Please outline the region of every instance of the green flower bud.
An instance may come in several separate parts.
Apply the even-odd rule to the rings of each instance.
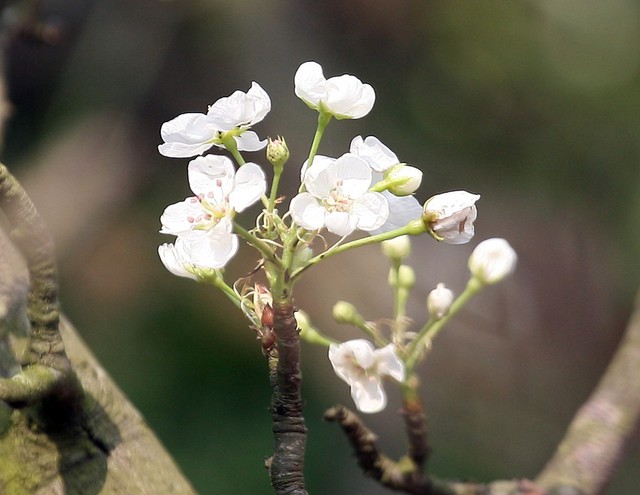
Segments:
[[[361,317],[353,304],[343,301],[338,301],[334,306],[332,311],[333,317],[337,323],[347,323],[351,324],[361,319]]]
[[[266,154],[267,160],[275,167],[273,168],[283,167],[289,158],[289,150],[283,137],[279,137],[274,140],[269,139],[269,142],[266,149]]]
[[[381,248],[384,255],[391,259],[401,259],[406,257],[410,254],[411,246],[410,240],[408,235],[403,235],[381,242]]]

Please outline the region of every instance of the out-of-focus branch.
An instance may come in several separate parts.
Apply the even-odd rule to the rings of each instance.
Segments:
[[[57,274],[54,254],[53,241],[45,225],[25,191],[4,165],[0,164],[0,208],[6,216],[11,232],[12,239],[26,260],[30,282],[27,311],[30,324],[30,334],[27,358],[21,371],[11,378],[0,378],[0,399],[16,407],[35,404],[48,407],[63,407],[68,418],[77,412],[82,396],[81,388],[66,354],[59,330],[59,306],[57,290]]]
[[[487,484],[460,482],[440,480],[427,475],[417,477],[414,472],[415,466],[413,462],[407,462],[409,458],[404,458],[397,462],[384,455],[378,448],[376,444],[377,437],[356,414],[343,406],[335,406],[324,413],[325,420],[338,423],[345,433],[355,453],[358,463],[366,475],[376,480],[382,485],[394,490],[400,491],[413,495],[542,495],[543,493],[535,484],[527,480],[516,480],[498,481]]]
[[[555,454],[537,478],[537,484],[550,491],[565,489],[573,489],[573,493],[592,495],[603,493],[615,470],[622,459],[626,447],[632,434],[637,426],[640,415],[640,291],[637,296],[634,310],[621,343],[606,371],[595,390],[573,419],[564,438],[558,447]]]

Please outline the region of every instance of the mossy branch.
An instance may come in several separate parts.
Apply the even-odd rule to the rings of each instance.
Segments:
[[[26,260],[29,273],[30,283],[27,312],[30,324],[30,341],[25,365],[20,373],[10,379],[0,379],[0,398],[15,407],[33,404],[54,394],[63,393],[66,403],[71,395],[81,397],[80,387],[66,355],[59,329],[59,310],[57,272],[55,262],[53,240],[46,226],[26,192],[14,176],[10,174],[6,166],[0,164],[0,206],[6,217],[10,231],[11,238]]]

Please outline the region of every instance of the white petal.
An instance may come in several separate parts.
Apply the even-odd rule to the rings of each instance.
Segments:
[[[358,230],[369,231],[382,227],[389,215],[389,208],[388,203],[384,196],[380,193],[374,192],[368,192],[354,202],[352,208],[352,214],[356,219]]]
[[[309,179],[311,181],[315,180],[315,177],[330,164],[334,162],[336,159],[321,155],[316,155],[313,160],[312,166],[310,168],[307,160],[305,161],[301,169],[301,182],[305,182],[308,169],[311,176]]]
[[[159,246],[157,251],[162,262],[169,272],[175,275],[192,279],[197,280],[196,276],[185,268],[185,263],[181,257],[174,244],[168,244],[164,244]]]
[[[363,140],[361,136],[356,136],[352,141],[350,147],[350,152],[358,156],[366,161],[372,169],[378,172],[383,172],[392,166],[399,163],[397,156],[386,146],[374,136],[368,136]]]
[[[160,219],[162,226],[160,233],[175,235],[179,235],[192,230],[196,218],[203,214],[203,210],[197,198],[193,197],[178,203],[168,206],[164,211]]]
[[[366,377],[361,380],[351,383],[351,394],[357,409],[364,413],[378,413],[386,407],[386,396],[380,379],[376,377]]]
[[[375,355],[378,365],[378,371],[380,375],[386,375],[391,377],[400,382],[404,381],[405,377],[405,369],[404,364],[397,355],[395,347],[392,343],[375,351]]]
[[[310,230],[316,230],[324,227],[324,219],[326,210],[320,205],[315,197],[309,193],[305,192],[299,194],[292,199],[290,205],[290,212],[294,221],[303,228]]]
[[[227,131],[236,127],[249,126],[262,120],[269,111],[271,107],[270,99],[268,95],[257,83],[253,82],[251,88],[247,93],[240,91],[236,91],[231,95],[227,97],[221,98],[211,105],[207,114],[207,120],[217,126],[219,129]]]
[[[465,208],[473,206],[480,197],[480,195],[467,192],[468,191],[461,191],[453,191],[436,195],[429,199],[425,204],[425,212],[438,218],[442,218],[447,217]]]
[[[251,131],[245,131],[240,135],[234,137],[239,151],[248,151],[250,152],[257,151],[264,148],[267,144],[267,139],[260,140],[258,136],[255,132]]]
[[[233,179],[235,171],[232,161],[227,156],[213,155],[210,154],[203,157],[199,157],[191,161],[188,166],[188,174],[190,187],[193,192],[198,195],[207,193],[216,190],[226,194],[230,191],[233,184]]]
[[[415,197],[411,196],[398,197],[384,190],[381,194],[386,198],[389,206],[389,214],[386,221],[381,227],[368,231],[372,235],[382,233],[406,226],[409,222],[420,218],[422,214],[422,207]]]
[[[199,267],[216,269],[224,267],[229,260],[234,256],[238,249],[239,242],[237,236],[234,234],[227,232],[227,227],[222,221],[214,228],[205,232],[201,231],[195,232],[190,236],[181,236],[176,240],[176,244],[180,243],[184,243],[184,248],[192,264]]]
[[[229,195],[229,204],[238,212],[240,212],[260,199],[266,190],[266,182],[265,175],[261,168],[256,163],[246,163],[239,168],[235,176],[235,183],[234,188]]]
[[[207,122],[204,114],[196,113],[189,113],[180,115],[169,121],[164,123],[161,128],[161,138],[166,142],[158,147],[160,153],[165,156],[170,157],[188,157],[198,155],[202,153],[211,147],[211,141],[214,137],[215,131]]]
[[[368,114],[371,110],[375,101],[375,92],[371,86],[367,84],[363,84],[359,79],[354,76],[345,74],[345,75],[330,78],[327,82],[327,97],[325,103],[327,107],[336,118],[360,118]]]
[[[348,212],[333,211],[335,212],[326,212],[324,222],[327,229],[331,232],[342,237],[350,234],[357,228],[357,218]]]
[[[349,198],[354,199],[360,197],[369,189],[372,179],[372,173],[370,168],[365,161],[350,153],[346,153],[339,158],[331,165],[327,167],[325,171],[329,176],[335,187],[339,182],[342,190]]]
[[[295,94],[313,108],[317,108],[320,100],[326,96],[326,80],[323,74],[322,68],[317,62],[304,62],[298,69],[294,77]]]

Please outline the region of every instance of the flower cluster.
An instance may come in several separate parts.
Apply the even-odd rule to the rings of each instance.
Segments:
[[[238,91],[211,104],[206,113],[185,113],[161,125],[159,152],[167,157],[192,158],[187,167],[191,196],[166,208],[161,217],[161,233],[175,236],[175,241],[158,246],[159,258],[172,274],[197,280],[212,281],[242,308],[261,338],[265,354],[270,352],[275,343],[271,287],[256,284],[250,292],[225,283],[223,269],[238,250],[241,238],[259,252],[261,268],[270,282],[286,271],[286,289],[278,288],[289,297],[293,283],[307,268],[333,254],[368,243],[384,241],[383,250],[391,260],[390,285],[394,293],[396,314],[390,338],[384,337],[349,304],[335,305],[336,321],[355,325],[370,335],[375,344],[359,339],[338,344],[325,337],[299,314],[304,338],[329,346],[329,358],[337,375],[349,384],[357,409],[370,413],[382,410],[387,405],[382,378],[404,382],[431,339],[459,306],[452,292],[440,283],[426,299],[430,322],[419,332],[404,332],[408,319],[403,315],[406,299],[415,282],[414,270],[401,263],[410,253],[409,235],[428,233],[437,240],[451,244],[466,244],[474,235],[474,224],[477,214],[476,203],[481,196],[463,190],[434,195],[422,206],[414,196],[421,184],[423,172],[400,161],[396,154],[375,136],[354,136],[347,152],[334,158],[316,153],[325,128],[332,119],[359,119],[371,112],[376,98],[373,88],[350,74],[325,78],[321,65],[308,61],[299,67],[294,78],[295,94],[318,114],[318,127],[308,157],[301,165],[299,193],[290,200],[287,213],[280,215],[278,184],[290,155],[284,138],[261,140],[251,128],[262,121],[271,109],[271,100],[263,88],[254,81],[247,92]],[[468,262],[476,287],[495,283],[513,271],[517,257],[511,247],[503,239],[492,239],[478,245]],[[246,162],[240,152],[254,152],[266,147],[266,159],[272,165],[273,178],[269,194],[265,172],[257,163]],[[260,201],[264,207],[253,229],[244,230],[235,216]],[[314,237],[324,230],[341,237],[333,246],[314,256]],[[344,238],[357,230],[372,236],[344,243]],[[213,147],[227,151],[231,157],[206,153]]]

